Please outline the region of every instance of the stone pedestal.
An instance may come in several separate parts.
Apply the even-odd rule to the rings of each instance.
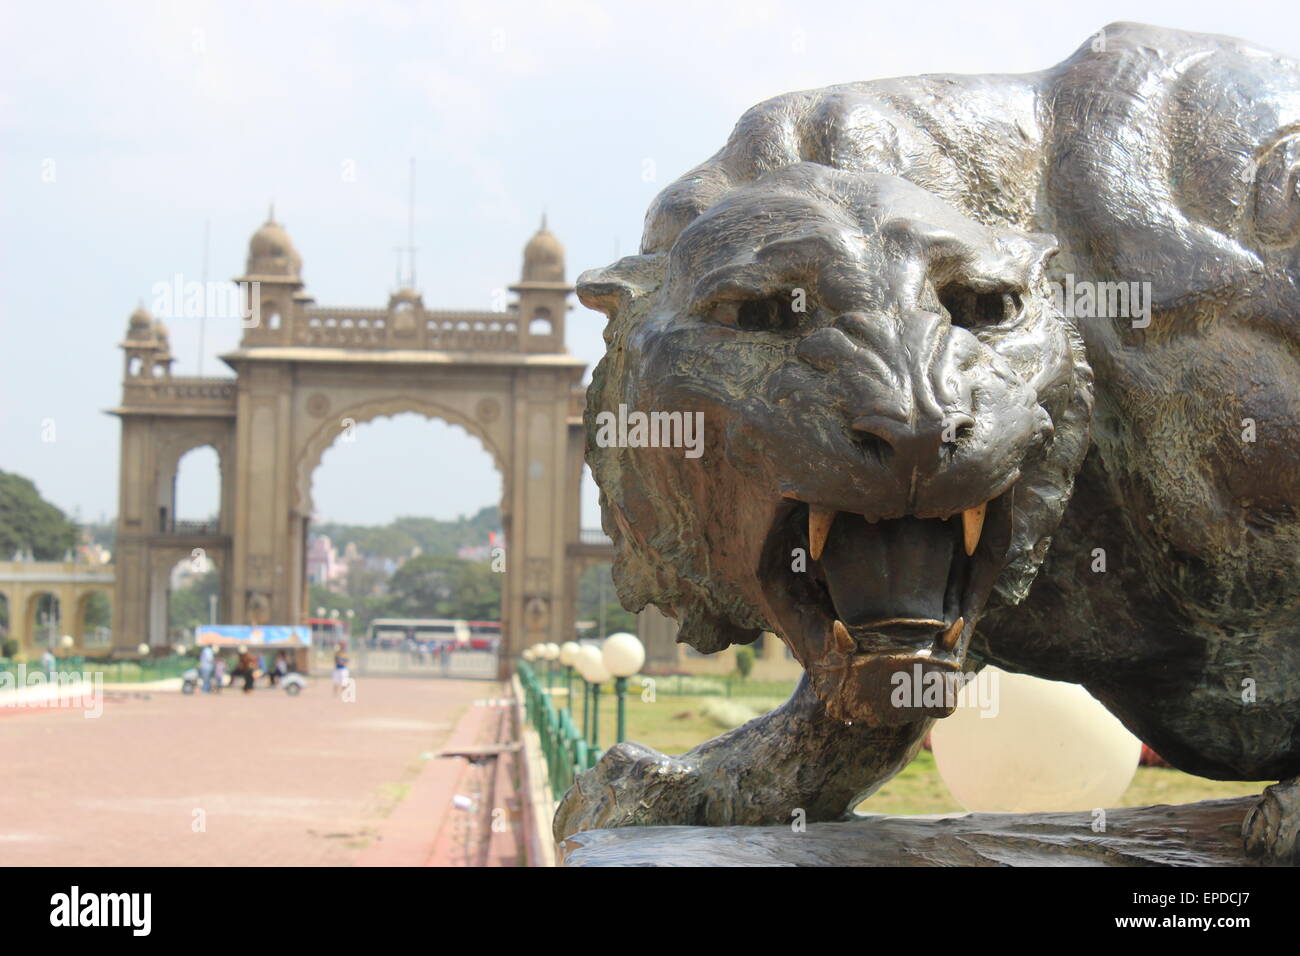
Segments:
[[[563,841],[560,855],[565,866],[1039,866],[1230,866],[1259,865],[1244,853],[1240,826],[1256,796],[1169,806],[1165,805],[1106,810],[1103,831],[1095,831],[1092,813],[974,814],[952,817],[896,817],[866,815],[844,822],[810,824],[800,833],[788,826],[678,827],[631,827],[583,832]]]

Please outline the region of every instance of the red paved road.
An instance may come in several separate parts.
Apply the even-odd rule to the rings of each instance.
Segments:
[[[156,691],[147,699],[106,700],[101,718],[85,719],[80,711],[11,711],[0,716],[0,865],[350,865],[381,825],[422,764],[421,755],[440,749],[458,718],[474,699],[497,696],[500,686],[494,682],[388,678],[361,679],[354,704],[332,698],[327,680],[317,680],[295,700],[278,691],[187,696]],[[205,829],[195,832],[195,821],[202,819]]]

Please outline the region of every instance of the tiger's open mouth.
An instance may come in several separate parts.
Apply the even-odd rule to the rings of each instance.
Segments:
[[[1010,542],[1014,487],[987,501],[946,516],[880,518],[791,499],[784,503],[765,546],[760,575],[765,596],[790,648],[807,670],[831,717],[892,725],[950,714],[953,708],[947,695],[939,704],[908,692],[907,682],[938,679],[952,681],[960,674],[971,632],[1004,565]]]

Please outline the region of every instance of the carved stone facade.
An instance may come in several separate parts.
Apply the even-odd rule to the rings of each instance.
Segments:
[[[304,291],[300,258],[281,225],[269,220],[252,236],[245,275],[237,278],[246,319],[240,348],[222,357],[237,376],[223,379],[171,377],[171,357],[163,324],[140,308],[129,320],[122,405],[111,411],[123,420],[114,645],[122,649],[167,641],[167,573],[176,562],[201,547],[222,571],[219,619],[235,623],[301,623],[307,616],[306,541],[311,512],[311,475],[333,442],[350,440],[355,426],[378,417],[413,412],[459,425],[479,439],[503,476],[501,516],[510,547],[503,591],[504,668],[511,652],[538,640],[563,641],[573,636],[576,579],[567,563],[568,550],[579,540],[579,497],[582,451],[580,384],[585,365],[564,349],[564,323],[571,287],[564,279],[563,248],[544,225],[527,245],[515,302],[502,312],[433,311],[413,289],[395,292],[384,309],[319,307]],[[175,521],[175,474],[182,454],[205,444],[214,448],[221,462],[221,514],[212,526]],[[375,476],[373,490],[382,494],[382,476]]]

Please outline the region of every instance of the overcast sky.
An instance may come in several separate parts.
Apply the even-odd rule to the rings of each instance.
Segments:
[[[249,239],[272,201],[303,257],[307,288],[321,304],[382,306],[394,284],[397,247],[406,241],[408,159],[417,158],[417,280],[430,307],[488,309],[495,292],[518,277],[521,253],[543,210],[568,251],[569,276],[636,249],[645,208],[658,189],[717,149],[744,108],[777,93],[845,81],[928,72],[1020,72],[1044,68],[1064,58],[1106,22],[1125,19],[1238,35],[1300,56],[1297,3],[1156,2],[1012,3],[933,0],[889,5],[855,2],[444,2],[4,4],[0,11],[0,332],[0,469],[31,476],[45,497],[88,520],[116,514],[119,422],[102,412],[120,399],[122,339],[129,313],[161,280],[202,277],[205,223],[210,229],[209,279],[240,274]],[[498,500],[501,479],[476,440],[445,424],[402,415],[358,428],[357,441],[328,451],[313,485],[317,512],[330,520],[372,523],[408,513],[452,518]],[[216,497],[215,455],[184,463],[179,516],[200,518]],[[591,364],[601,355],[601,317],[578,306],[569,318],[568,348]],[[169,323],[177,374],[195,374],[200,365],[198,321]],[[234,322],[208,322],[202,373],[229,373],[218,357],[238,342]],[[599,523],[588,480],[584,525]]]

